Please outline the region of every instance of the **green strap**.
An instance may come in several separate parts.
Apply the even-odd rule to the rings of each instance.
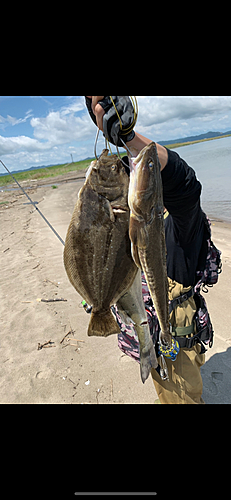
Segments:
[[[173,336],[180,337],[189,335],[194,333],[194,321],[193,324],[187,327],[179,328],[181,327],[174,327],[172,328]]]

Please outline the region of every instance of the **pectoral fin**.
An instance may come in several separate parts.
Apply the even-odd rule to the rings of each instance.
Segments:
[[[130,224],[129,233],[130,239],[133,245],[136,246],[141,249],[145,249],[148,247],[149,241],[149,237],[146,224],[145,221],[139,221],[134,217],[131,214],[130,220]]]
[[[107,211],[109,216],[112,223],[115,223],[115,216],[113,212],[113,209],[110,202],[109,202],[105,197],[104,202],[105,211]]]
[[[132,256],[133,260],[135,263],[137,267],[142,269],[142,266],[140,261],[138,247],[132,243],[131,246]]]

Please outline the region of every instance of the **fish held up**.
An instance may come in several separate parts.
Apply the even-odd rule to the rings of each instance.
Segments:
[[[168,285],[166,258],[166,245],[165,240],[164,217],[163,190],[160,164],[155,143],[151,143],[149,146],[145,147],[137,157],[130,160],[131,175],[130,176],[129,199],[129,206],[131,211],[130,224],[130,237],[132,244],[132,252],[133,258],[137,266],[143,269],[154,305],[157,313],[161,329],[161,339],[164,345],[171,347],[172,343],[172,339],[170,331],[169,314]]]
[[[108,156],[109,150],[104,150],[98,161],[93,161],[88,172],[86,181],[80,193],[67,234],[64,253],[64,263],[67,274],[71,283],[84,300],[93,306],[88,332],[89,336],[107,336],[120,333],[120,329],[111,310],[111,306],[116,303],[131,287],[137,274],[137,268],[131,256],[131,246],[129,236],[129,222],[130,214],[128,204],[128,198],[129,178],[121,161],[116,155]]]

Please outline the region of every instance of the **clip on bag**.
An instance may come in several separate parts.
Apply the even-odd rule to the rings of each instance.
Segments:
[[[221,255],[222,255],[221,251],[217,249],[211,238],[212,238],[211,229],[211,222],[204,212],[204,220],[207,231],[208,239],[207,237],[208,248],[208,252],[204,271],[197,271],[198,282],[195,289],[195,292],[199,293],[201,286],[204,293],[208,293],[208,287],[213,287],[218,282],[219,276],[222,272],[222,264]]]

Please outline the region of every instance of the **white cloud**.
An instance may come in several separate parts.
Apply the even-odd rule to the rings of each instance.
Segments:
[[[79,113],[85,109],[84,99],[82,98],[73,102],[57,111],[52,111],[44,118],[32,118],[30,123],[34,130],[34,137],[39,140],[49,141],[51,147],[55,144],[64,144],[69,143],[72,141],[78,141],[90,138],[95,128],[91,122],[87,113],[81,114],[83,116],[76,116],[75,113]]]
[[[62,145],[70,143],[74,141],[80,141],[90,139],[95,132],[95,126],[89,119],[88,114],[84,112],[83,116],[76,116],[75,113],[80,113],[85,108],[83,99],[79,99],[62,108],[58,112],[51,111],[45,118],[37,117],[32,117],[31,110],[27,111],[25,118],[16,119],[8,115],[6,119],[1,117],[4,121],[9,123],[14,126],[19,123],[25,122],[28,118],[31,118],[30,124],[33,129],[33,134],[34,138],[24,136],[10,137],[4,137],[0,135],[0,155],[14,154],[22,150],[29,153],[33,153],[52,150],[54,153],[54,148],[58,149]]]
[[[143,127],[147,127],[169,121],[174,119],[187,120],[198,117],[199,118],[206,118],[209,116],[219,115],[223,113],[231,112],[231,97],[205,98],[190,97],[190,98],[173,97],[173,98],[164,97],[162,98],[145,98],[139,99],[139,112],[140,122]]]
[[[47,149],[47,146],[40,143],[36,140],[25,136],[11,137],[7,137],[7,138],[0,136],[0,154],[3,155],[14,153],[20,150],[25,150],[29,152],[33,152],[38,151],[43,149]]]
[[[0,117],[0,123],[3,123],[4,125],[3,129],[4,128],[9,125],[12,126],[18,125],[19,124],[24,123],[30,118],[33,116],[32,111],[31,109],[27,111],[24,118],[18,118],[18,119],[9,115],[5,118],[1,116]]]
[[[15,118],[9,115],[5,117],[0,115],[0,129],[25,123],[30,119],[31,132],[30,137],[23,135],[13,137],[13,128],[11,137],[4,137],[0,135],[0,156],[7,155],[10,168],[25,168],[37,164],[47,164],[64,163],[69,160],[70,152],[73,152],[76,161],[87,156],[93,156],[96,129],[86,110],[84,96],[81,97],[70,97],[65,101],[65,105],[59,108],[51,109],[46,116],[33,116],[33,112],[30,108],[21,118]],[[195,135],[212,130],[221,131],[231,129],[231,96],[221,97],[202,96],[198,97],[150,96],[138,96],[139,114],[136,130],[156,141],[175,139],[191,135]],[[101,133],[97,150],[104,148],[104,140]],[[47,102],[51,107],[53,103]]]
[[[231,96],[219,97],[213,97],[209,96],[199,97],[148,97],[143,96],[138,98],[139,108],[139,116],[137,124],[137,131],[157,141],[176,139],[187,136],[201,134],[210,130],[215,131],[221,131],[231,129]]]
[[[79,141],[77,140],[86,139],[90,137],[92,133],[92,127],[89,126],[89,121],[87,116],[82,117],[76,116],[72,113],[67,114],[66,112],[63,113],[59,111],[55,112],[50,112],[46,118],[32,118],[31,125],[34,129],[34,137],[39,140],[43,140],[49,142],[51,146],[55,144],[63,144],[68,143],[74,140]]]

